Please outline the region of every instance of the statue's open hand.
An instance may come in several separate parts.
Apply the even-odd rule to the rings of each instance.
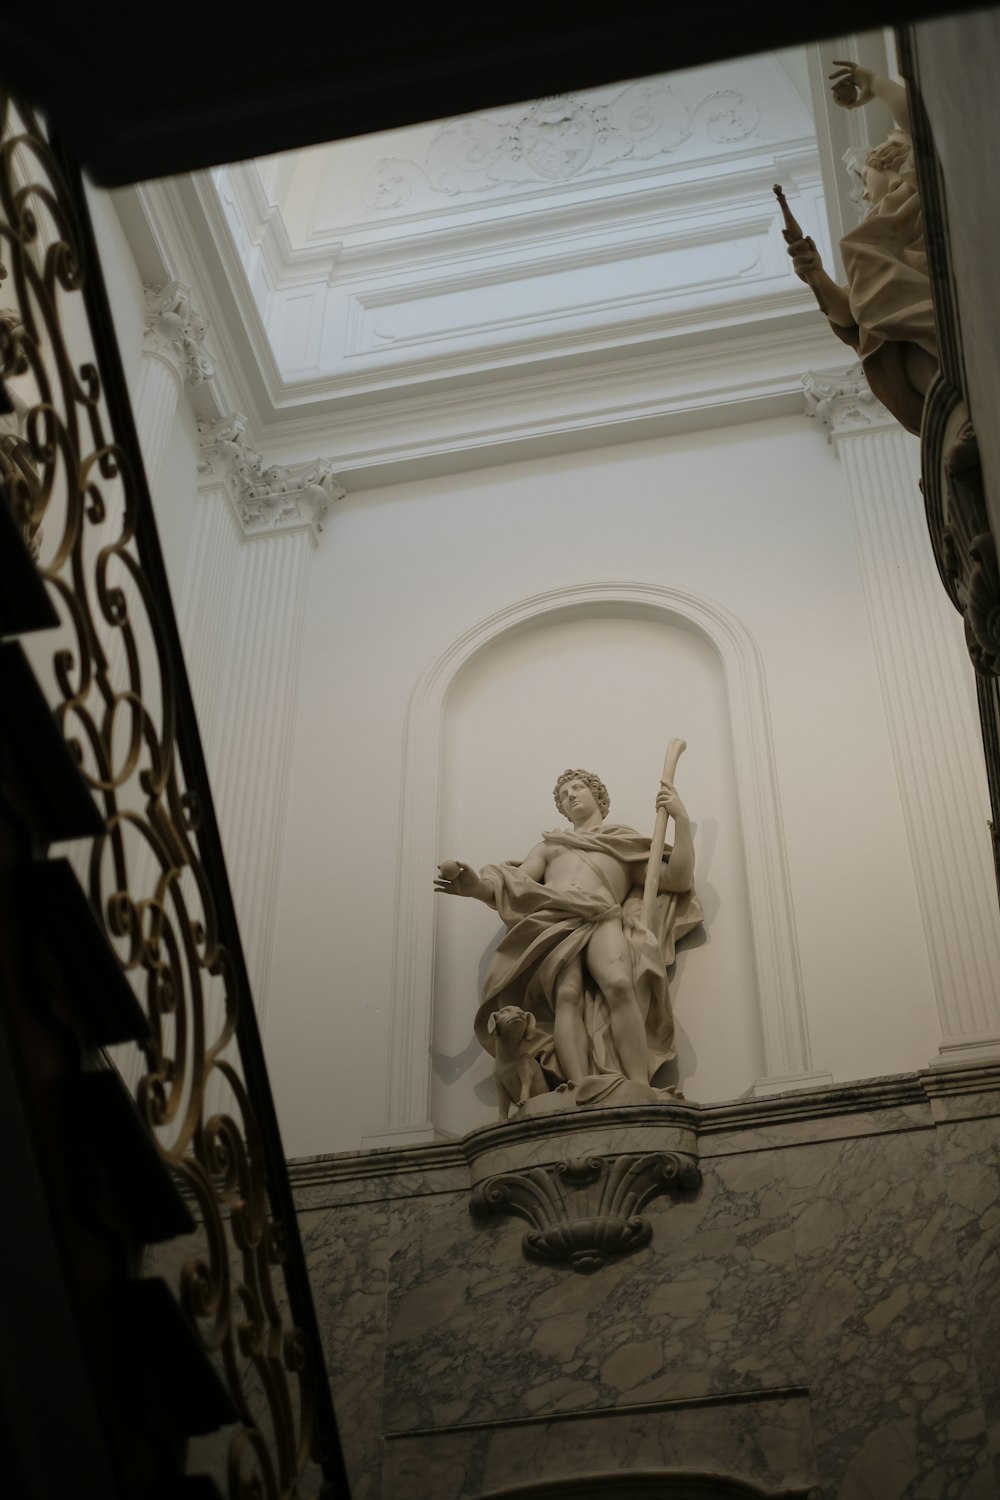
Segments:
[[[468,897],[482,897],[481,888],[484,884],[473,867],[460,861],[443,861],[438,867],[438,875],[434,882],[435,890],[442,893]]]
[[[802,238],[788,242],[788,253],[792,261],[794,273],[809,285],[823,274],[822,260],[811,237]]]
[[[842,107],[850,109],[862,107],[875,97],[871,86],[875,75],[871,70],[849,60],[833,60],[833,65],[838,71],[829,75],[832,82],[832,92],[835,102]]]
[[[663,784],[657,796],[655,805],[658,812],[664,809],[670,817],[684,819],[688,817],[687,811],[676,790],[672,784]]]

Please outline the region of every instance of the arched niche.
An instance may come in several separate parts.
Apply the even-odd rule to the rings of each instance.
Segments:
[[[611,794],[610,819],[650,833],[664,746],[677,733],[692,747],[679,764],[678,784],[694,821],[698,889],[706,915],[704,927],[681,946],[672,976],[680,1082],[688,1098],[706,1102],[732,1098],[746,1091],[763,1072],[759,1010],[730,722],[722,661],[705,634],[678,616],[623,603],[594,602],[574,610],[550,611],[493,640],[455,675],[443,705],[439,791],[439,849],[442,856],[463,858],[478,867],[489,861],[523,856],[549,827],[566,826],[550,795],[555,778],[566,766],[593,768],[605,779]],[[435,907],[431,1117],[437,1128],[456,1136],[497,1119],[491,1060],[470,1036],[470,1021],[487,958],[502,930],[495,912],[478,903],[441,899]]]
[[[664,585],[610,582],[553,589],[516,602],[477,622],[447,645],[421,676],[410,699],[404,738],[387,1109],[388,1129],[404,1133],[428,1127],[431,1111],[435,895],[429,878],[437,861],[444,710],[452,684],[478,654],[503,638],[540,625],[612,609],[695,631],[710,643],[722,664],[741,829],[759,1016],[764,1085],[780,1086],[813,1075],[762,663],[754,640],[736,617],[713,601]],[[496,850],[496,857],[518,857],[524,850]]]

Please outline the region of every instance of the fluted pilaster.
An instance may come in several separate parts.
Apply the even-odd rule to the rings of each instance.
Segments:
[[[1000,1052],[1000,930],[989,827],[990,807],[972,671],[962,637],[962,623],[940,584],[932,554],[919,487],[918,447],[870,393],[859,365],[847,370],[809,374],[804,380],[809,408],[826,426],[844,466],[871,629],[941,1025],[940,1063],[959,1062]]]
[[[261,1025],[265,1019],[278,884],[299,682],[309,559],[330,504],[344,492],[325,461],[287,466],[267,466],[245,440],[242,417],[202,425],[201,502],[178,616],[251,981]]]

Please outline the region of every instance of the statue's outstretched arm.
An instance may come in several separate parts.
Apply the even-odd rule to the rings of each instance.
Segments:
[[[834,323],[841,327],[851,328],[855,322],[850,306],[847,290],[836,283],[823,267],[821,258],[811,237],[805,237],[788,243],[788,253],[791,258],[795,274],[810,287],[822,312]]]
[[[434,890],[439,893],[473,898],[495,908],[494,892],[492,886],[480,877],[473,867],[463,862],[451,860],[445,860],[438,867],[439,874],[434,881]]]
[[[842,107],[850,109],[866,106],[873,98],[879,98],[887,105],[897,127],[909,136],[911,129],[905,86],[878,74],[850,60],[834,60],[833,65],[838,71],[829,75],[832,82],[832,91],[835,102]]]

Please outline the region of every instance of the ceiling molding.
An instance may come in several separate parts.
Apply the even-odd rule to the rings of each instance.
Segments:
[[[473,375],[459,362],[425,362],[406,380],[371,381],[367,389],[337,381],[283,382],[235,247],[208,236],[199,205],[200,183],[182,179],[136,189],[170,275],[191,286],[209,325],[204,345],[217,366],[209,401],[196,412],[202,421],[218,420],[234,410],[245,413],[248,439],[272,461],[296,463],[326,459],[349,491],[491,464],[803,412],[802,371],[827,364],[832,349],[825,320],[796,294],[742,309],[740,322],[719,325],[715,318],[685,328],[639,327],[619,346],[564,347],[556,338],[538,342],[531,359],[509,358]]]

